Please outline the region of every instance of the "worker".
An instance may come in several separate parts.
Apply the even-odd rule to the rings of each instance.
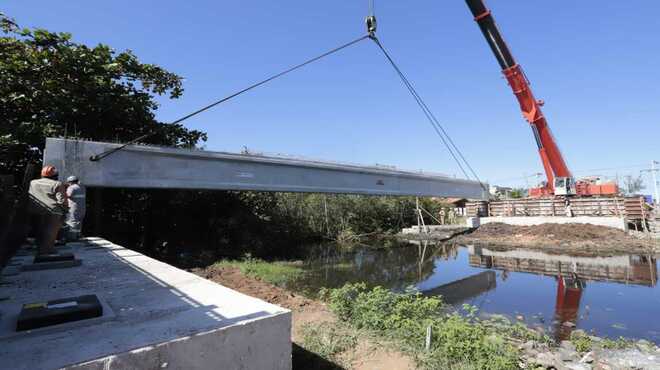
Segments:
[[[566,217],[573,217],[573,213],[570,201],[568,198],[565,201],[565,211]]]
[[[32,209],[37,216],[38,220],[38,225],[35,233],[39,255],[56,253],[54,246],[58,233],[62,227],[67,210],[65,187],[63,183],[58,180],[58,170],[53,166],[48,165],[42,168],[40,179],[31,180],[29,187],[29,197],[33,205]]]
[[[79,179],[75,176],[69,176],[67,179],[67,187],[66,192],[68,203],[68,212],[66,222],[68,233],[67,239],[73,241],[77,240],[81,237],[82,224],[86,211],[86,189],[80,184]]]
[[[447,214],[448,218],[448,224],[454,224],[456,220],[456,215],[454,209],[449,209]]]

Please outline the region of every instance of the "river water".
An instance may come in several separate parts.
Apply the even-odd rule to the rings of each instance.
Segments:
[[[427,295],[441,295],[445,302],[460,307],[463,303],[476,306],[483,317],[495,314],[504,315],[512,321],[522,321],[559,339],[566,339],[575,327],[597,335],[613,338],[623,337],[650,340],[660,345],[660,289],[657,284],[656,256],[628,255],[604,257],[585,257],[551,254],[521,249],[502,251],[481,247],[436,244],[426,241],[410,241],[386,248],[360,247],[347,250],[332,244],[317,246],[311,249],[303,265],[306,272],[303,278],[289,283],[288,288],[304,292],[315,292],[322,287],[339,287],[349,282],[364,282],[371,286],[380,285],[396,291],[417,290]]]

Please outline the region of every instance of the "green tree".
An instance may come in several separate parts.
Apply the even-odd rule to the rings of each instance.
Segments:
[[[523,188],[514,188],[510,193],[510,198],[515,199],[517,199],[525,197],[527,193],[527,190]]]
[[[154,97],[158,95],[166,95],[173,99],[180,97],[183,91],[181,77],[155,65],[141,63],[131,51],[116,52],[108,46],[100,44],[92,47],[74,42],[69,33],[56,33],[41,29],[20,28],[15,21],[0,13],[0,164],[3,172],[20,174],[26,161],[41,159],[46,137],[68,136],[101,141],[128,141],[147,133],[155,133],[144,141],[154,144],[189,147],[206,140],[206,133],[190,130],[179,124],[166,124],[156,121],[154,111],[159,107]]]

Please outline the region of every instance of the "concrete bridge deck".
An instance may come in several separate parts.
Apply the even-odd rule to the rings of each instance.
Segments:
[[[387,167],[353,165],[279,157],[193,150],[136,145],[129,146],[99,161],[89,161],[91,156],[119,146],[119,144],[47,138],[43,163],[57,166],[63,175],[76,174],[86,186],[99,187],[156,188],[275,191],[288,192],[339,193],[375,195],[459,197],[473,199],[484,199],[487,195],[478,182],[453,178],[446,176],[398,170]]]
[[[291,369],[291,314],[288,310],[248,296],[100,238],[90,238],[87,243],[70,243],[70,249],[83,263],[73,268],[21,272],[16,275],[2,277],[0,296],[9,297],[0,301],[0,369],[26,370],[70,368],[81,369],[209,369],[214,368],[239,369]],[[20,332],[16,331],[17,316],[23,304],[75,297],[95,293],[103,307],[103,316]],[[12,267],[30,264],[33,257],[23,252],[12,260]]]

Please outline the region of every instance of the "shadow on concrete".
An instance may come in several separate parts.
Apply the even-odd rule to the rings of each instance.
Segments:
[[[126,361],[123,368],[132,368],[131,361],[147,361],[145,368],[158,368],[161,364],[150,363],[159,359],[159,354],[150,354],[146,351],[131,353],[126,352],[179,338],[190,338],[180,342],[193,341],[223,350],[222,342],[215,343],[216,337],[204,337],[209,331],[227,327],[244,321],[272,316],[274,308],[267,304],[250,306],[246,299],[211,282],[145,257],[127,249],[96,250],[80,247],[74,249],[83,261],[81,266],[68,269],[21,273],[8,279],[9,285],[1,288],[11,299],[0,302],[0,358],[12,358],[14,369],[58,368],[115,354],[127,353],[113,362]],[[23,304],[35,301],[36,297],[44,301],[78,296],[82,294],[95,294],[106,303],[102,317],[56,325],[25,332],[15,332],[16,318]],[[175,360],[183,368],[192,368],[195,363],[181,357],[168,361],[174,366]],[[169,346],[151,348],[155,351],[168,351]],[[282,344],[271,351],[275,352],[287,346]],[[272,331],[255,336],[273,336]],[[243,303],[246,309],[236,308]]]
[[[301,347],[295,343],[292,343],[292,370],[343,370],[345,368],[325,359],[322,357]]]

